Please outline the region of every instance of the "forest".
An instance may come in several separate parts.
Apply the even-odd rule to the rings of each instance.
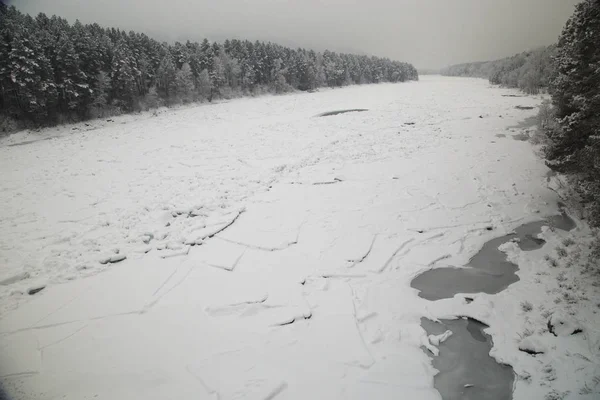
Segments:
[[[553,59],[554,73],[548,87],[551,98],[551,102],[541,107],[540,114],[540,124],[547,141],[544,150],[547,165],[552,169],[567,176],[574,191],[574,196],[585,208],[592,224],[600,227],[600,113],[600,45],[600,3],[596,0],[584,0],[576,6],[573,16],[568,20],[558,41]],[[600,257],[600,241],[597,256]]]
[[[445,68],[441,71],[441,75],[452,76],[475,77],[489,79],[490,83],[513,88],[518,88],[529,94],[535,94],[547,89],[550,81],[555,73],[555,68],[552,59],[556,51],[556,45],[552,45],[521,53],[513,56],[493,61],[468,63],[455,65]]]
[[[276,44],[233,39],[220,43],[212,42],[161,43],[142,33],[102,27],[97,24],[83,24],[77,21],[72,24],[62,18],[41,13],[34,18],[0,3],[0,133],[27,127],[44,126],[145,110],[162,106],[298,90],[307,91],[322,87],[334,87],[356,84],[418,80],[418,73],[411,64],[370,56],[287,48]]]

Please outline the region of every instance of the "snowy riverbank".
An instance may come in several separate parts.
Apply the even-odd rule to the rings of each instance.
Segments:
[[[517,226],[557,212],[558,195],[546,187],[547,169],[527,142],[512,139],[522,128],[510,128],[537,112],[516,106],[537,107],[541,98],[501,96],[515,91],[490,87],[485,80],[425,77],[420,82],[362,86],[313,93],[239,100],[166,112],[154,117],[123,117],[92,131],[71,133],[71,127],[0,140],[0,197],[4,206],[0,213],[1,308],[0,331],[0,377],[14,398],[185,399],[338,399],[391,398],[440,399],[433,385],[434,368],[421,346],[432,347],[419,320],[470,316],[488,324],[495,344],[491,354],[499,361],[511,364],[516,373],[514,398],[598,398],[598,295],[592,279],[582,279],[572,258],[586,253],[587,228],[582,222],[571,232],[543,230],[546,247],[529,253],[510,245],[503,249],[519,264],[519,281],[497,295],[476,295],[470,304],[461,295],[433,302],[418,297],[410,282],[419,272],[446,265],[463,266],[487,240],[509,233]],[[547,320],[554,315],[584,331],[580,334],[557,336],[547,332]],[[547,350],[536,357],[518,350],[525,336]],[[357,108],[369,111],[315,118],[323,112]],[[16,146],[19,141],[43,139],[49,134],[59,137]],[[549,253],[557,262],[553,268],[544,257]],[[27,290],[46,286],[32,297]],[[556,254],[558,245],[565,248],[566,256]]]

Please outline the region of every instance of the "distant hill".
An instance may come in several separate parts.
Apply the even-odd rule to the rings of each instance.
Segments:
[[[555,73],[555,68],[553,62],[553,57],[556,52],[556,45],[552,45],[520,53],[510,57],[492,61],[466,63],[449,66],[441,70],[441,75],[452,76],[476,77],[488,79],[492,83],[514,88],[518,88],[530,94],[535,94],[547,88],[551,78]]]

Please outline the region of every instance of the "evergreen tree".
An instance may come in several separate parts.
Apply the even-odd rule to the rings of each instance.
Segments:
[[[189,102],[193,100],[194,86],[194,80],[190,65],[188,63],[184,63],[181,68],[181,69],[176,72],[175,83],[177,92],[184,102]]]
[[[600,45],[600,3],[596,0],[585,0],[577,5],[574,13],[567,23],[559,39],[556,51],[556,61],[557,75],[551,83],[551,93],[559,128],[548,132],[550,143],[545,150],[548,166],[557,171],[570,174],[577,180],[577,187],[585,200],[591,204],[592,221],[600,225],[600,113]]]
[[[80,69],[80,65],[79,57],[71,40],[66,32],[61,32],[56,45],[56,54],[54,62],[54,77],[57,84],[59,108],[63,113],[69,111],[77,111],[83,116],[86,112],[93,93],[88,83],[86,74]]]
[[[212,61],[214,56],[210,42],[206,39],[204,39],[200,46],[199,58],[200,70],[206,70],[210,73],[212,70],[212,66],[213,62]]]
[[[551,92],[557,116],[560,120],[561,132],[552,138],[554,143],[549,147],[547,152],[551,167],[561,171],[578,170],[582,168],[580,164],[589,162],[585,153],[589,153],[591,144],[589,137],[599,135],[600,119],[598,112],[600,105],[600,29],[600,2],[587,0],[578,4],[574,14],[567,23],[558,42],[556,58],[557,70],[557,76],[552,83]]]
[[[209,74],[208,69],[203,69],[200,74],[198,78],[197,91],[200,97],[207,100],[212,101],[212,85]]]
[[[95,86],[91,97],[90,108],[90,114],[92,118],[99,117],[103,115],[103,111],[107,108],[108,102],[108,96],[111,90],[110,85],[111,81],[107,73],[101,71],[98,75],[95,80]]]
[[[0,72],[0,78],[3,82],[3,87],[8,93],[9,100],[14,108],[13,114],[24,113],[37,122],[42,121],[49,116],[49,109],[56,97],[56,89],[52,79],[49,61],[46,57],[36,41],[35,36],[31,35],[25,26],[20,30],[15,30],[11,39],[12,48],[7,52],[6,63]]]
[[[176,78],[176,69],[171,55],[167,50],[167,54],[163,58],[158,68],[157,72],[157,76],[158,88],[162,91],[165,98],[168,99],[175,96],[177,91]]]
[[[225,64],[223,58],[219,56],[213,57],[212,69],[209,74],[211,83],[211,90],[210,101],[215,96],[221,95],[221,88],[225,85],[226,81],[225,68]]]
[[[117,44],[114,51],[111,68],[111,84],[112,94],[111,98],[114,99],[116,105],[128,111],[132,110],[133,106],[135,89],[135,80],[134,71],[131,65],[130,51],[125,41],[121,39]]]
[[[279,58],[275,60],[273,69],[271,74],[272,76],[272,81],[274,85],[276,93],[281,93],[285,92],[289,90],[289,86],[286,81],[285,74],[286,71],[283,67],[283,61]]]

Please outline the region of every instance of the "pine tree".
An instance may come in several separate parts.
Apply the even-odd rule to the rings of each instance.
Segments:
[[[176,82],[176,69],[174,63],[173,63],[171,54],[167,51],[167,54],[163,58],[157,70],[157,76],[158,88],[162,90],[163,94],[166,99],[170,99],[171,97],[175,97],[177,89]]]
[[[172,56],[174,64],[176,69],[180,70],[184,64],[189,62],[189,55],[187,50],[185,46],[183,46],[180,42],[176,42],[174,46],[171,47],[170,52]]]
[[[201,61],[200,53],[200,49],[198,43],[192,43],[187,40],[186,45],[187,51],[189,55],[189,63],[188,61],[193,78],[194,86],[197,87],[199,75],[201,71],[200,59]]]
[[[213,57],[212,69],[209,74],[212,85],[211,86],[211,90],[210,101],[215,96],[221,95],[221,88],[226,84],[225,67],[224,60],[219,56]]]
[[[72,111],[77,111],[84,116],[91,99],[92,91],[87,81],[87,75],[79,68],[79,57],[67,32],[62,32],[58,39],[56,47],[56,53],[54,69],[54,74],[59,96],[59,107],[63,112]]]
[[[49,115],[49,102],[55,98],[55,86],[51,76],[49,62],[34,37],[25,26],[21,29],[15,30],[11,42],[12,48],[8,52],[5,65],[0,72],[0,78],[3,83],[3,88],[6,87],[14,109],[15,114],[24,113],[37,122],[44,122]]]
[[[289,90],[289,86],[286,81],[285,74],[286,70],[283,67],[283,61],[279,58],[275,60],[274,65],[272,72],[272,80],[276,93],[283,93]]]
[[[200,97],[207,100],[212,101],[212,85],[209,74],[208,70],[204,68],[199,75],[198,80],[197,87],[197,91]]]
[[[549,165],[556,170],[564,172],[586,170],[593,158],[588,155],[592,151],[590,137],[598,135],[600,127],[600,117],[598,113],[600,106],[600,39],[600,2],[593,0],[585,0],[577,5],[574,15],[568,21],[559,39],[556,56],[557,74],[551,86],[551,93],[562,130],[552,137],[552,144],[547,150]]]
[[[175,82],[176,88],[178,94],[185,103],[189,102],[193,100],[194,86],[193,74],[192,74],[190,66],[188,63],[184,63],[181,68],[181,69],[176,72]]]
[[[550,87],[554,106],[560,129],[548,132],[550,143],[545,150],[548,166],[557,171],[571,174],[577,182],[576,186],[585,201],[589,203],[592,224],[600,225],[600,113],[600,45],[600,3],[596,0],[585,0],[577,5],[574,13],[567,23],[559,39],[556,51],[556,63],[557,73]]]
[[[325,63],[323,55],[319,52],[316,56],[315,63],[315,81],[316,87],[320,87],[327,86],[327,79],[325,71],[324,63]]]
[[[115,101],[115,105],[130,112],[133,108],[135,87],[135,80],[134,71],[131,65],[130,55],[130,51],[125,41],[121,39],[117,44],[114,51],[111,69],[111,81],[112,97]]]
[[[89,113],[92,118],[103,116],[108,104],[108,96],[111,90],[110,85],[110,78],[107,73],[101,71],[98,75],[95,80],[95,84],[91,98]]]
[[[200,70],[206,70],[210,73],[212,70],[213,59],[214,55],[210,43],[207,39],[204,39],[200,46],[199,56]]]

